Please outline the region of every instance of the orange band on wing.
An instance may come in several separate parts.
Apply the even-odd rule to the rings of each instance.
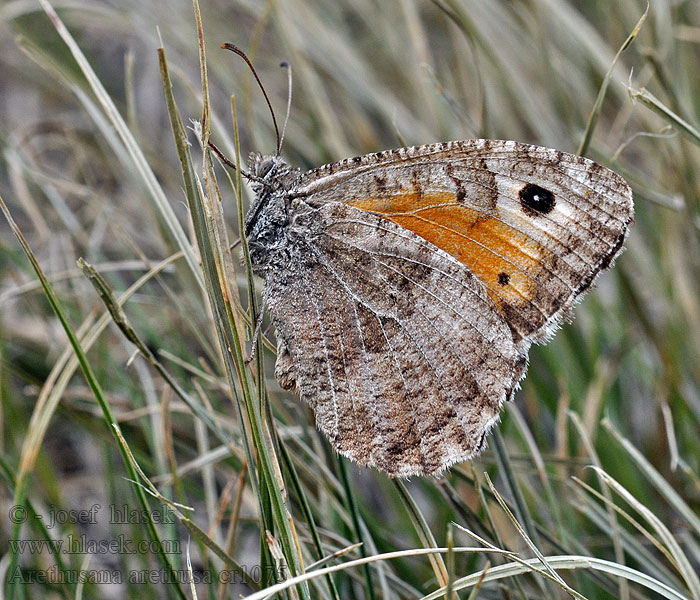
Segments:
[[[384,198],[363,198],[347,203],[362,210],[378,214],[411,231],[452,255],[465,265],[486,285],[493,300],[499,306],[504,302],[519,304],[531,300],[535,292],[535,282],[532,277],[541,270],[542,247],[530,238],[490,214],[469,208],[459,203],[453,193],[439,193],[419,194],[412,192],[400,192]]]

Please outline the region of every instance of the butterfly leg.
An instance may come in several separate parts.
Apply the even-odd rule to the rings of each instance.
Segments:
[[[252,343],[251,350],[245,361],[246,366],[254,359],[257,348],[259,336],[263,321],[268,298],[267,289],[267,285],[263,294],[262,305],[258,314],[252,338]]]

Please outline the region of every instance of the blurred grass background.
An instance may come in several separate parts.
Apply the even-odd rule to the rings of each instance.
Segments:
[[[0,194],[41,265],[71,326],[80,332],[87,362],[102,390],[97,392],[69,360],[75,351],[5,218],[0,219],[0,567],[8,597],[192,597],[188,585],[169,582],[164,572],[198,576],[197,597],[236,597],[280,580],[344,549],[324,567],[382,553],[420,548],[493,544],[492,552],[459,552],[403,557],[339,571],[280,592],[290,598],[416,598],[448,587],[433,597],[526,598],[700,598],[700,293],[698,108],[700,99],[700,2],[652,2],[638,36],[617,62],[586,154],[623,174],[635,192],[636,220],[625,252],[549,345],[532,349],[529,374],[482,457],[452,469],[442,481],[418,478],[400,483],[340,460],[313,426],[310,410],[275,384],[272,353],[265,352],[266,396],[254,378],[260,363],[240,372],[241,346],[222,354],[231,335],[250,338],[246,271],[236,249],[230,261],[210,232],[238,239],[236,189],[217,166],[222,202],[193,131],[188,131],[192,164],[178,160],[156,52],[162,40],[180,114],[187,128],[203,116],[196,23],[189,2],[67,2],[54,5],[105,91],[99,92],[38,3],[19,0],[0,5]],[[283,157],[303,168],[392,147],[475,137],[513,139],[577,152],[606,73],[647,6],[638,0],[616,2],[447,0],[337,3],[326,0],[210,1],[201,3],[210,99],[212,140],[235,157],[229,95],[235,94],[241,150],[274,153],[275,139],[267,108],[243,62],[217,48],[230,41],[249,52],[281,121],[288,96],[284,59],[294,67],[294,93]],[[164,497],[196,509],[177,523],[120,525],[109,515],[109,506],[143,509],[133,469],[136,463]],[[170,553],[86,550],[74,553],[18,551],[11,540],[74,539],[81,535],[105,543],[118,539],[182,543]],[[131,289],[124,310],[141,344],[140,353],[105,313],[104,305],[75,262],[80,256],[93,265],[117,296]],[[5,517],[19,499],[30,515],[21,527]],[[226,275],[234,291],[231,315],[216,287]],[[550,559],[562,582],[536,557],[590,557],[610,563]],[[532,557],[539,574],[508,572]],[[72,581],[80,569],[114,582]],[[497,581],[479,577],[489,564],[507,575]],[[110,419],[120,425],[123,461]],[[98,519],[77,514],[99,503]],[[49,523],[51,513],[78,523]],[[201,249],[203,269],[186,238]],[[148,496],[154,512],[166,500]],[[155,574],[146,584],[128,576]],[[233,583],[220,575],[234,568]]]

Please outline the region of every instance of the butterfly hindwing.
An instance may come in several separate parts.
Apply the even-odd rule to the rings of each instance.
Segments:
[[[410,231],[380,217],[341,203],[328,203],[303,216],[308,228],[299,241],[305,268],[292,287],[281,272],[268,275],[269,310],[281,342],[277,371],[282,380],[293,384],[314,411],[318,427],[327,434],[337,450],[362,464],[375,466],[393,475],[437,474],[456,461],[467,459],[479,450],[488,428],[495,422],[502,402],[509,397],[525,369],[525,355],[514,343],[511,332],[476,279],[463,264]]]

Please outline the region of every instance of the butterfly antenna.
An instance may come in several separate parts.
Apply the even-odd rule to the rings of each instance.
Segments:
[[[256,181],[260,181],[260,178],[242,169],[239,169],[235,163],[234,163],[228,158],[225,155],[212,141],[208,141],[208,145],[211,150],[215,153],[224,164],[231,168],[235,171],[240,170],[242,176],[249,180]]]
[[[292,96],[292,69],[290,64],[286,61],[285,61],[280,64],[280,67],[287,69],[288,77],[288,97],[287,108],[284,122],[277,152],[277,156],[280,156],[282,144],[285,136],[286,130],[291,108]]]
[[[223,49],[229,50],[240,56],[247,64],[255,78],[263,94],[272,117],[274,127],[277,141],[278,153],[281,146],[281,140],[278,126],[274,111],[268,96],[262,83],[254,67],[243,50],[231,43],[225,43],[220,46]]]

